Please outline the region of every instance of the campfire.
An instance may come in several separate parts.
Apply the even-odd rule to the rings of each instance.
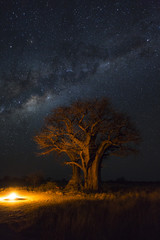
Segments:
[[[14,192],[11,193],[7,196],[2,199],[5,201],[13,202],[21,200],[26,200],[26,198],[18,195]]]

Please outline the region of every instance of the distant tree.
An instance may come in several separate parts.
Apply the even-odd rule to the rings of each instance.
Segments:
[[[61,107],[54,109],[50,115],[45,120],[45,124],[40,133],[35,136],[34,139],[37,143],[42,151],[40,154],[43,155],[48,154],[53,151],[56,151],[60,153],[66,153],[70,160],[65,162],[65,164],[78,167],[82,170],[84,177],[84,188],[87,190],[97,191],[100,187],[101,175],[101,164],[103,159],[112,155],[122,156],[136,152],[135,144],[137,144],[140,140],[140,136],[138,132],[134,127],[129,118],[125,115],[114,110],[107,98],[102,99],[84,101],[78,101],[67,107]]]

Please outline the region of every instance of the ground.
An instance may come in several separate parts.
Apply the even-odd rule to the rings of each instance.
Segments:
[[[7,240],[11,239],[22,240],[30,240],[43,239],[48,240],[52,239],[57,240],[70,240],[74,239],[78,240],[82,239],[93,240],[97,239],[102,240],[117,240],[124,239],[130,240],[145,239],[160,240],[160,188],[146,186],[132,189],[134,188],[127,187],[120,190],[112,190],[108,188],[108,193],[87,194],[83,193],[77,193],[58,191],[49,191],[43,192],[33,191],[29,191],[22,189],[9,189],[1,190],[0,199],[0,231],[1,235],[0,239]],[[19,196],[26,199],[13,202],[3,200],[9,193],[15,191],[17,192]]]

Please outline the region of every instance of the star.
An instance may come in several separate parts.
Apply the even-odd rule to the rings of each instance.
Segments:
[[[114,106],[126,113],[136,122],[144,140],[140,155],[135,157],[135,163],[131,161],[123,162],[127,170],[123,170],[121,166],[115,164],[116,172],[114,169],[104,170],[104,176],[109,178],[109,173],[112,178],[118,178],[118,174],[124,174],[126,178],[137,179],[141,177],[145,180],[152,179],[156,176],[156,180],[160,180],[159,171],[153,166],[159,166],[158,138],[159,122],[159,88],[160,36],[159,32],[160,28],[159,5],[158,1],[144,1],[140,0],[130,1],[112,1],[108,2],[95,0],[92,4],[88,1],[71,1],[31,1],[17,1],[2,0],[0,28],[0,111],[0,136],[3,140],[1,144],[2,152],[0,158],[8,167],[13,162],[12,155],[16,156],[18,161],[22,161],[23,157],[28,159],[24,164],[23,174],[33,170],[32,165],[35,160],[35,147],[31,141],[33,133],[39,130],[47,114],[57,107],[68,105],[76,100],[82,100],[95,98],[108,97]],[[148,173],[143,173],[146,168],[145,160],[149,163],[152,158],[154,175],[148,167]],[[2,163],[1,173],[9,171]],[[49,169],[46,161],[44,169]],[[16,175],[16,170],[13,170],[13,175]],[[137,174],[137,161],[139,165]],[[17,152],[20,148],[21,155]],[[23,133],[27,134],[24,139]],[[13,148],[9,151],[11,144]],[[53,171],[51,175],[57,174]]]

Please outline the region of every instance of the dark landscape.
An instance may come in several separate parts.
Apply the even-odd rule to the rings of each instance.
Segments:
[[[160,240],[160,99],[160,0],[27,0],[0,0],[0,154],[0,240]]]
[[[26,196],[31,195],[36,196],[36,198],[29,201],[17,203],[8,203],[0,202],[0,225],[1,239],[5,240],[14,239],[21,240],[29,239],[33,240],[40,239],[53,239],[57,240],[82,239],[98,239],[103,240],[107,239],[111,240],[120,239],[149,239],[158,240],[160,235],[160,183],[145,183],[127,182],[123,183],[115,182],[109,182],[103,183],[104,192],[95,194],[73,191],[75,190],[66,191],[62,183],[58,190],[58,183],[51,182],[35,187],[31,186],[12,188],[12,189],[17,189],[19,193],[25,192]],[[2,196],[8,189],[1,188],[1,194]]]

